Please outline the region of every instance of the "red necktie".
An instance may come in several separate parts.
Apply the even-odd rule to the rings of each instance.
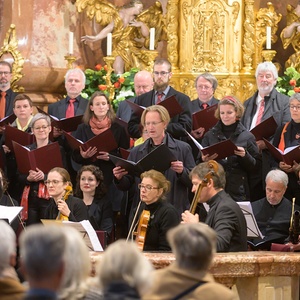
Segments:
[[[255,126],[257,126],[261,121],[264,111],[265,102],[263,98],[260,103],[260,105],[258,113],[256,122]]]
[[[164,93],[157,93],[157,100],[156,104],[159,104],[162,100],[163,95],[164,97]]]
[[[5,113],[6,99],[6,92],[2,91],[1,93],[0,108],[0,119],[3,119],[5,117]]]
[[[205,109],[209,106],[208,105],[207,103],[203,103],[202,106],[203,109]]]
[[[69,99],[69,104],[66,111],[66,118],[74,117],[75,116],[74,103],[77,100],[73,99]]]

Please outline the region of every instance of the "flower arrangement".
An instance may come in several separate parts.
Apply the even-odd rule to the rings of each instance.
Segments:
[[[285,71],[283,76],[282,77],[278,77],[276,87],[277,91],[288,96],[290,96],[296,93],[300,92],[300,73],[293,67],[288,67]]]
[[[115,96],[113,100],[113,106],[115,111],[116,111],[120,102],[124,100],[135,96],[134,87],[134,78],[135,74],[139,71],[137,68],[132,68],[130,71],[120,75],[116,74],[113,71],[110,77],[112,83],[115,89]],[[103,92],[108,96],[109,96],[108,88],[106,84],[105,77],[107,74],[107,65],[103,66],[99,64],[95,65],[95,70],[89,69],[85,69],[86,80],[86,84],[84,89],[81,95],[85,98],[89,98],[94,92],[99,90]]]

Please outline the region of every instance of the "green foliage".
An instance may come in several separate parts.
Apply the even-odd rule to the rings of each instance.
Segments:
[[[294,67],[290,67],[285,70],[283,77],[278,77],[276,87],[277,91],[283,94],[290,96],[294,94],[296,92],[300,92],[300,74]]]

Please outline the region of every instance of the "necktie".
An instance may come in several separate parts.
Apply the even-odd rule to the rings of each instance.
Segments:
[[[164,93],[157,93],[157,100],[156,104],[159,104],[162,100],[163,95],[164,97]]]
[[[203,109],[206,109],[208,106],[208,104],[206,103],[204,103],[201,105]]]
[[[0,108],[0,119],[3,119],[5,117],[5,113],[6,99],[6,92],[2,91],[1,93]]]
[[[257,117],[256,124],[255,126],[257,126],[261,121],[264,111],[265,102],[263,98],[260,103],[260,105]]]
[[[66,118],[74,117],[75,116],[74,103],[77,100],[73,99],[69,99],[69,104],[66,111]]]

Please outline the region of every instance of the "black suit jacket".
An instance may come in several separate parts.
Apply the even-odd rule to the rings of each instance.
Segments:
[[[175,138],[186,137],[186,133],[185,133],[184,129],[190,132],[192,127],[192,122],[191,111],[190,102],[191,104],[190,98],[186,95],[182,93],[175,90],[174,88],[170,87],[169,91],[166,96],[166,98],[175,95],[176,99],[183,109],[182,113],[172,118],[166,130]],[[133,113],[132,113],[130,121],[128,123],[128,131],[130,135],[134,138],[138,138],[141,136],[140,131],[140,117]],[[135,103],[141,106],[148,107],[155,104],[155,89],[137,97]]]
[[[203,110],[203,108],[201,106],[202,104],[198,98],[192,101],[191,102],[191,112],[193,113],[197,112],[201,110]],[[219,100],[218,101],[215,97],[211,97],[213,98],[209,101],[211,101],[211,105],[213,105],[218,104]]]
[[[53,116],[57,117],[59,119],[65,118],[66,116],[66,110],[68,106],[68,101],[70,98],[68,95],[67,97],[57,102],[53,103],[48,106],[48,113]],[[88,103],[88,99],[86,99],[80,96],[79,96],[75,98],[79,101],[77,109],[75,109],[75,116],[82,115],[83,115],[86,109]]]

